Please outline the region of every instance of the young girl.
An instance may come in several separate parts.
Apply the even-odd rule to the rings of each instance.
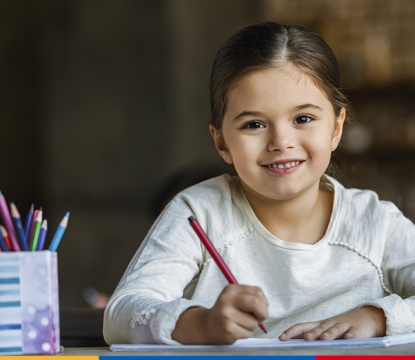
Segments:
[[[331,153],[339,144],[349,105],[339,89],[339,70],[335,56],[323,39],[303,26],[264,23],[241,29],[221,47],[216,56],[211,76],[211,118],[210,131],[220,154],[227,163],[234,165],[238,176],[222,175],[186,189],[174,198],[156,221],[128,267],[106,309],[104,323],[104,335],[107,343],[230,344],[239,338],[264,337],[284,339],[302,338],[306,340],[373,337],[415,332],[415,226],[390,202],[379,201],[375,192],[344,188],[339,182],[324,174],[330,162]],[[229,285],[189,224],[188,216],[195,216],[241,285]],[[258,326],[262,321],[267,330],[267,335]]]

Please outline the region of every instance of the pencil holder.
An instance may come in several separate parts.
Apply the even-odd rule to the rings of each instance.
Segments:
[[[57,253],[48,251],[39,251],[35,252],[0,252],[0,355],[43,354],[51,354],[59,352],[60,346],[59,313],[58,286],[57,259]]]

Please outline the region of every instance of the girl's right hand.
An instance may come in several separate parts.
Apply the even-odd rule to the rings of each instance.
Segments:
[[[238,339],[250,337],[259,324],[268,317],[268,302],[264,294],[260,288],[251,286],[230,284],[226,286],[218,298],[214,306],[210,309],[199,307],[188,308],[180,317],[172,334],[173,339],[183,344],[232,344]]]

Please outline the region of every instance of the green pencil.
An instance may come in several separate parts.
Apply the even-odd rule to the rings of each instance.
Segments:
[[[36,251],[37,247],[37,244],[41,227],[42,219],[42,208],[40,208],[34,223],[32,233],[32,237],[30,243],[30,247],[29,247],[31,251]]]

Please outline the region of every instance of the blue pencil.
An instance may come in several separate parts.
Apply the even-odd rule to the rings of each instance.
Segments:
[[[0,232],[0,249],[4,252],[9,252],[9,250],[5,241],[2,235],[1,230]]]
[[[65,216],[62,220],[55,234],[49,247],[49,250],[52,251],[56,251],[58,246],[65,231],[68,223],[69,216],[69,212],[67,212]]]
[[[27,251],[29,250],[25,239],[24,231],[20,215],[15,204],[12,201],[10,205],[11,211],[11,215],[12,219],[17,235],[20,246],[22,250]]]
[[[47,232],[47,219],[43,220],[42,227],[41,227],[38,241],[36,250],[39,251],[43,250],[46,236]]]
[[[26,217],[25,224],[25,233],[24,231],[26,246],[28,246],[30,233],[34,214],[34,204],[32,204],[30,209]]]

